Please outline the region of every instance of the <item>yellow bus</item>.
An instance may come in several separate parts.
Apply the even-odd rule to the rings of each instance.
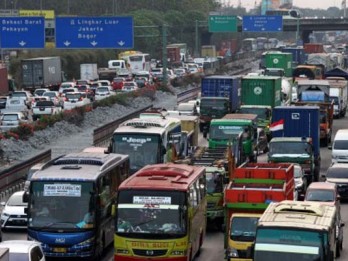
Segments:
[[[122,183],[119,188],[115,217],[115,235],[114,240],[115,254],[115,260],[124,261],[154,260],[159,261],[184,261],[191,260],[199,254],[205,236],[206,224],[206,180],[204,167],[168,163],[162,164],[148,165],[131,176]]]

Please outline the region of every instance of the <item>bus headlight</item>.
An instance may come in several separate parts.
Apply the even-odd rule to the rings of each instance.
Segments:
[[[230,247],[226,250],[226,254],[227,258],[236,258],[240,257],[238,255],[238,251],[235,249],[231,247]]]
[[[119,254],[129,254],[129,251],[126,249],[116,249],[116,253]]]
[[[175,255],[180,256],[178,255],[182,256],[185,255],[185,251],[181,250],[175,250],[171,252],[171,255]]]

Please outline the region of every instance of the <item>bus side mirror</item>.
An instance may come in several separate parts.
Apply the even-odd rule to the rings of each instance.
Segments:
[[[114,203],[112,206],[111,212],[111,216],[114,217],[115,217],[116,213],[116,206]]]
[[[25,203],[28,203],[29,201],[29,193],[27,192],[26,191],[23,195],[23,199],[21,200]]]

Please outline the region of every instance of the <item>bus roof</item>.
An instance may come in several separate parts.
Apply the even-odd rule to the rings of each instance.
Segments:
[[[44,180],[56,180],[65,181],[82,180],[96,180],[100,173],[110,167],[121,163],[128,159],[128,155],[116,154],[115,153],[105,154],[106,153],[95,151],[97,152],[85,152],[71,153],[58,158],[53,161],[50,161],[46,164],[39,170],[32,175],[31,181]]]
[[[288,200],[284,201],[275,203],[271,203],[267,208],[261,217],[259,221],[258,227],[271,227],[294,228],[302,229],[321,230],[328,230],[332,225],[335,221],[336,213],[336,207],[332,205],[323,204],[320,202],[310,202],[292,201]]]
[[[179,119],[173,118],[145,118],[147,119],[141,118],[134,118],[132,119],[124,122],[113,132],[116,133],[130,133],[130,132],[134,133],[138,132],[143,133],[148,133],[161,134],[165,131],[164,130],[174,125],[180,125],[181,123]]]
[[[204,167],[185,165],[187,164],[175,164],[169,163],[167,164],[158,164],[150,165],[146,166],[131,176],[127,179],[120,185],[119,190],[133,189],[152,190],[172,190],[187,191],[189,185],[193,183],[202,172],[206,172]]]

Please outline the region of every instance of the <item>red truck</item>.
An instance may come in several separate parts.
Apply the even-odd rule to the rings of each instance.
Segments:
[[[170,63],[176,63],[181,61],[180,48],[181,47],[169,47],[165,48],[167,49],[167,57]]]
[[[8,95],[9,93],[9,87],[8,72],[6,67],[5,64],[1,63],[0,64],[0,95]]]
[[[225,221],[226,226],[225,233],[225,238],[226,260],[233,261],[252,260],[251,254],[248,251],[255,238],[256,231],[256,227],[258,220],[270,202],[278,202],[284,200],[293,200],[295,191],[294,174],[294,165],[290,163],[245,163],[234,170],[230,182],[225,190],[224,197]]]

